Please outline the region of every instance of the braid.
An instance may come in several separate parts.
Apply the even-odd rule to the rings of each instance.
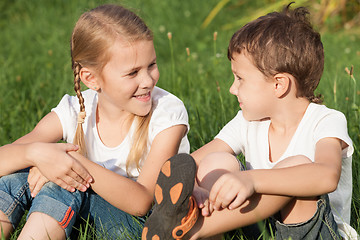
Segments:
[[[84,122],[86,115],[84,101],[84,99],[82,95],[80,90],[81,86],[80,84],[81,80],[79,74],[82,67],[78,62],[73,62],[74,82],[74,89],[79,100],[80,107],[80,111],[78,115],[76,132],[74,137],[73,144],[75,144],[79,146],[79,148],[78,152],[84,156],[88,155],[87,154],[85,142],[84,133],[82,125]]]

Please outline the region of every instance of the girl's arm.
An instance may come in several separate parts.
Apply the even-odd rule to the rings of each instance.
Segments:
[[[114,206],[132,215],[141,216],[146,214],[151,207],[153,200],[156,181],[161,167],[165,161],[177,153],[181,140],[186,133],[187,127],[184,125],[178,125],[164,130],[157,135],[152,143],[150,151],[144,163],[137,181],[135,181],[119,175],[89,160],[74,152],[68,153],[80,161],[91,174],[94,180],[91,185],[94,191]]]
[[[223,141],[219,139],[214,139],[200,148],[195,151],[196,152],[191,153],[191,155],[195,160],[198,167],[199,165],[199,164],[203,158],[211,153],[218,152],[227,152],[233,155],[235,155],[235,154],[229,145],[227,144]]]
[[[28,167],[38,167],[42,174],[47,178],[65,189],[70,190],[74,188],[80,188],[87,184],[88,181],[91,181],[91,177],[87,171],[73,158],[66,152],[77,150],[77,147],[72,144],[64,143],[55,143],[62,138],[62,127],[59,119],[55,112],[51,112],[43,118],[31,132],[15,141],[14,143],[0,147],[0,176],[6,175]]]

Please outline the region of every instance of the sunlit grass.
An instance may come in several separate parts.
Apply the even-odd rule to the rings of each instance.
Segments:
[[[235,16],[252,14],[241,8],[236,9],[226,8],[222,9],[206,28],[200,28],[208,14],[219,1],[215,0],[199,1],[167,1],[155,0],[149,1],[116,1],[134,9],[148,24],[154,32],[154,40],[160,73],[159,86],[173,93],[183,100],[188,110],[190,126],[189,138],[192,152],[211,140],[226,123],[233,118],[238,110],[236,98],[230,95],[228,90],[232,82],[232,75],[227,55],[227,45],[232,33],[237,29],[221,30],[225,23],[231,23],[231,19]],[[69,41],[73,26],[80,13],[108,1],[101,0],[75,1],[61,0],[48,1],[42,0],[36,1],[16,0],[0,4],[0,25],[1,29],[0,48],[0,145],[10,143],[33,129],[37,122],[56,105],[65,93],[73,94],[73,78],[70,64]],[[355,152],[353,156],[353,182],[352,225],[359,233],[360,229],[360,174],[359,158],[360,134],[359,110],[360,100],[359,84],[360,74],[360,31],[355,29],[350,31],[326,32],[322,34],[325,50],[325,70],[317,92],[324,94],[324,103],[329,107],[342,111],[347,117],[350,136],[354,143]],[[80,239],[87,239],[92,233],[91,226],[85,224],[80,231]],[[172,33],[171,39],[167,36],[168,31]],[[231,239],[242,239],[240,235]],[[354,65],[352,75],[348,74]],[[345,71],[346,66],[349,72]]]

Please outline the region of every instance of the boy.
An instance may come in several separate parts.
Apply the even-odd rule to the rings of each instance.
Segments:
[[[307,17],[309,12],[303,7],[291,10],[289,4],[282,12],[274,12],[250,22],[233,35],[228,48],[228,56],[235,79],[229,92],[237,97],[241,110],[220,132],[215,139],[192,154],[198,166],[194,192],[188,186],[194,186],[194,178],[190,167],[184,171],[180,166],[186,162],[191,166],[193,159],[189,156],[176,156],[165,163],[158,178],[155,197],[156,203],[154,210],[145,225],[142,239],[202,238],[213,236],[269,218],[276,239],[332,239],[356,237],[356,233],[350,226],[350,209],[352,189],[351,158],[353,151],[352,142],[347,133],[347,123],[343,114],[319,104],[321,99],[313,94],[323,73],[324,59],[323,46],[318,32],[314,31]],[[241,171],[236,156],[241,153],[245,156],[247,171]],[[192,193],[195,197],[201,213],[198,219]]]

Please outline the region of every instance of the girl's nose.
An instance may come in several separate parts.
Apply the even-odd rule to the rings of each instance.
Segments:
[[[140,87],[145,88],[152,88],[154,84],[155,81],[151,75],[152,74],[146,73],[148,74],[144,74],[144,76],[142,76],[141,80]]]

